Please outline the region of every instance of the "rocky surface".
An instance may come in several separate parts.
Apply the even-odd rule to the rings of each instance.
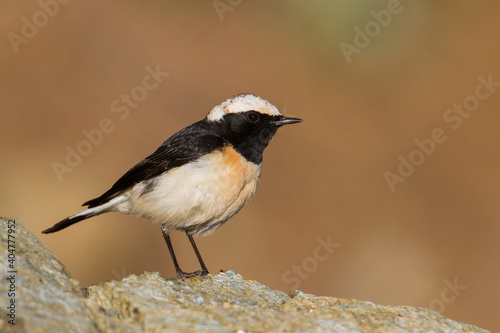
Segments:
[[[72,278],[58,259],[30,232],[17,220],[0,218],[0,249],[3,254],[0,261],[0,269],[7,277],[0,281],[0,332],[194,332],[334,332],[488,332],[474,326],[454,321],[424,308],[380,305],[364,301],[315,296],[297,291],[290,295],[269,288],[255,281],[249,281],[231,271],[210,275],[204,278],[196,277],[183,281],[172,278],[165,278],[158,273],[146,272],[139,276],[131,275],[120,281],[107,282],[84,289]],[[8,249],[9,229],[11,243]]]

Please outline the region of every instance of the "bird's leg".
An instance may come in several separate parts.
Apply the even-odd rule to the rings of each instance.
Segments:
[[[196,245],[192,235],[190,235],[186,230],[186,234],[189,239],[192,246],[194,250],[198,260],[202,269],[203,270],[195,272],[193,273],[198,273],[202,276],[204,276],[208,274],[209,273],[204,263],[200,253]]]
[[[202,261],[199,262],[202,264],[203,271],[196,271],[191,273],[187,273],[182,270],[179,265],[173,249],[172,243],[169,235],[170,229],[162,224],[161,230],[162,228],[162,233],[165,240],[169,249],[169,252],[173,261],[176,272],[177,278],[183,279],[198,275],[205,276],[208,272],[205,266],[193,241],[192,241],[192,245],[194,246],[198,259]]]
[[[184,277],[186,273],[182,271],[177,261],[173,248],[169,234],[170,231],[166,226],[162,225],[161,228],[163,236],[166,242],[169,249],[170,254],[173,261],[176,272],[178,278],[184,279]]]

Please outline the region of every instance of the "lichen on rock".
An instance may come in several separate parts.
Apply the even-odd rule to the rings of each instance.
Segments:
[[[199,332],[300,332],[470,332],[488,332],[475,326],[454,321],[428,309],[405,306],[380,305],[364,301],[316,296],[297,291],[289,295],[280,291],[273,290],[255,281],[249,281],[232,271],[222,272],[204,277],[194,277],[184,281],[173,278],[166,278],[156,272],[146,272],[138,276],[133,274],[119,281],[110,281],[84,289],[71,277],[62,264],[40,241],[17,220],[0,218],[0,248],[3,253],[8,253],[8,224],[15,223],[15,282],[16,296],[15,325],[9,324],[8,310],[4,305],[9,303],[8,290],[10,285],[8,279],[2,279],[0,293],[1,311],[0,332]],[[0,260],[0,267],[3,273],[10,271],[7,260]]]

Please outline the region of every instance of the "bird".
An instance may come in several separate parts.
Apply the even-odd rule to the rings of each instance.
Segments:
[[[205,118],[188,126],[174,134],[160,145],[157,150],[134,166],[115,182],[113,186],[101,196],[85,202],[86,209],[59,222],[41,233],[47,234],[54,233],[86,219],[108,212],[116,212],[133,215],[160,226],[176,271],[177,278],[183,279],[195,276],[206,276],[209,272],[192,237],[209,235],[236,214],[254,195],[260,180],[264,150],[278,129],[285,125],[303,122],[302,119],[283,116],[277,108],[265,99],[253,94],[244,93],[233,96],[211,109]],[[173,249],[169,233],[173,230],[185,231],[202,269],[189,273],[183,271],[180,267]]]

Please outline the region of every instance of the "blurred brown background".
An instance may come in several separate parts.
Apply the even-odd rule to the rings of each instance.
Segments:
[[[80,204],[103,193],[112,183],[177,130],[203,117],[212,107],[239,92],[252,92],[269,100],[286,115],[301,117],[306,122],[281,130],[265,152],[261,185],[254,199],[234,218],[212,236],[199,239],[198,244],[210,271],[231,270],[284,292],[296,288],[313,294],[433,308],[456,320],[472,323],[499,332],[500,229],[499,122],[500,87],[478,88],[484,98],[474,105],[479,75],[500,83],[499,4],[488,1],[400,1],[372,1],[355,4],[351,1],[218,1],[189,2],[149,1],[74,1],[44,10],[36,1],[3,1],[1,10],[0,99],[1,124],[0,215],[18,218],[50,248],[84,286],[146,271],[158,271],[167,276],[176,275],[159,228],[133,217],[116,214],[101,215],[53,235],[43,235],[39,232],[80,209]],[[67,148],[86,150],[84,130],[93,131],[107,117],[114,128],[59,180],[52,163],[66,164]],[[398,172],[399,154],[407,160],[411,154],[421,165],[392,191],[383,174]],[[172,239],[184,270],[198,269],[197,261],[186,237],[177,231]],[[441,128],[447,138],[422,162],[415,140],[427,140],[435,128]],[[456,130],[443,118],[452,107],[465,101],[474,109]],[[139,95],[148,66],[169,73],[155,89]],[[132,91],[142,99],[128,111],[113,112],[111,104]],[[339,45],[355,45],[356,33],[358,45],[365,44],[347,58]],[[317,246],[329,239],[337,245],[328,253]],[[360,38],[357,27],[373,35]],[[388,23],[388,8],[394,11]]]

